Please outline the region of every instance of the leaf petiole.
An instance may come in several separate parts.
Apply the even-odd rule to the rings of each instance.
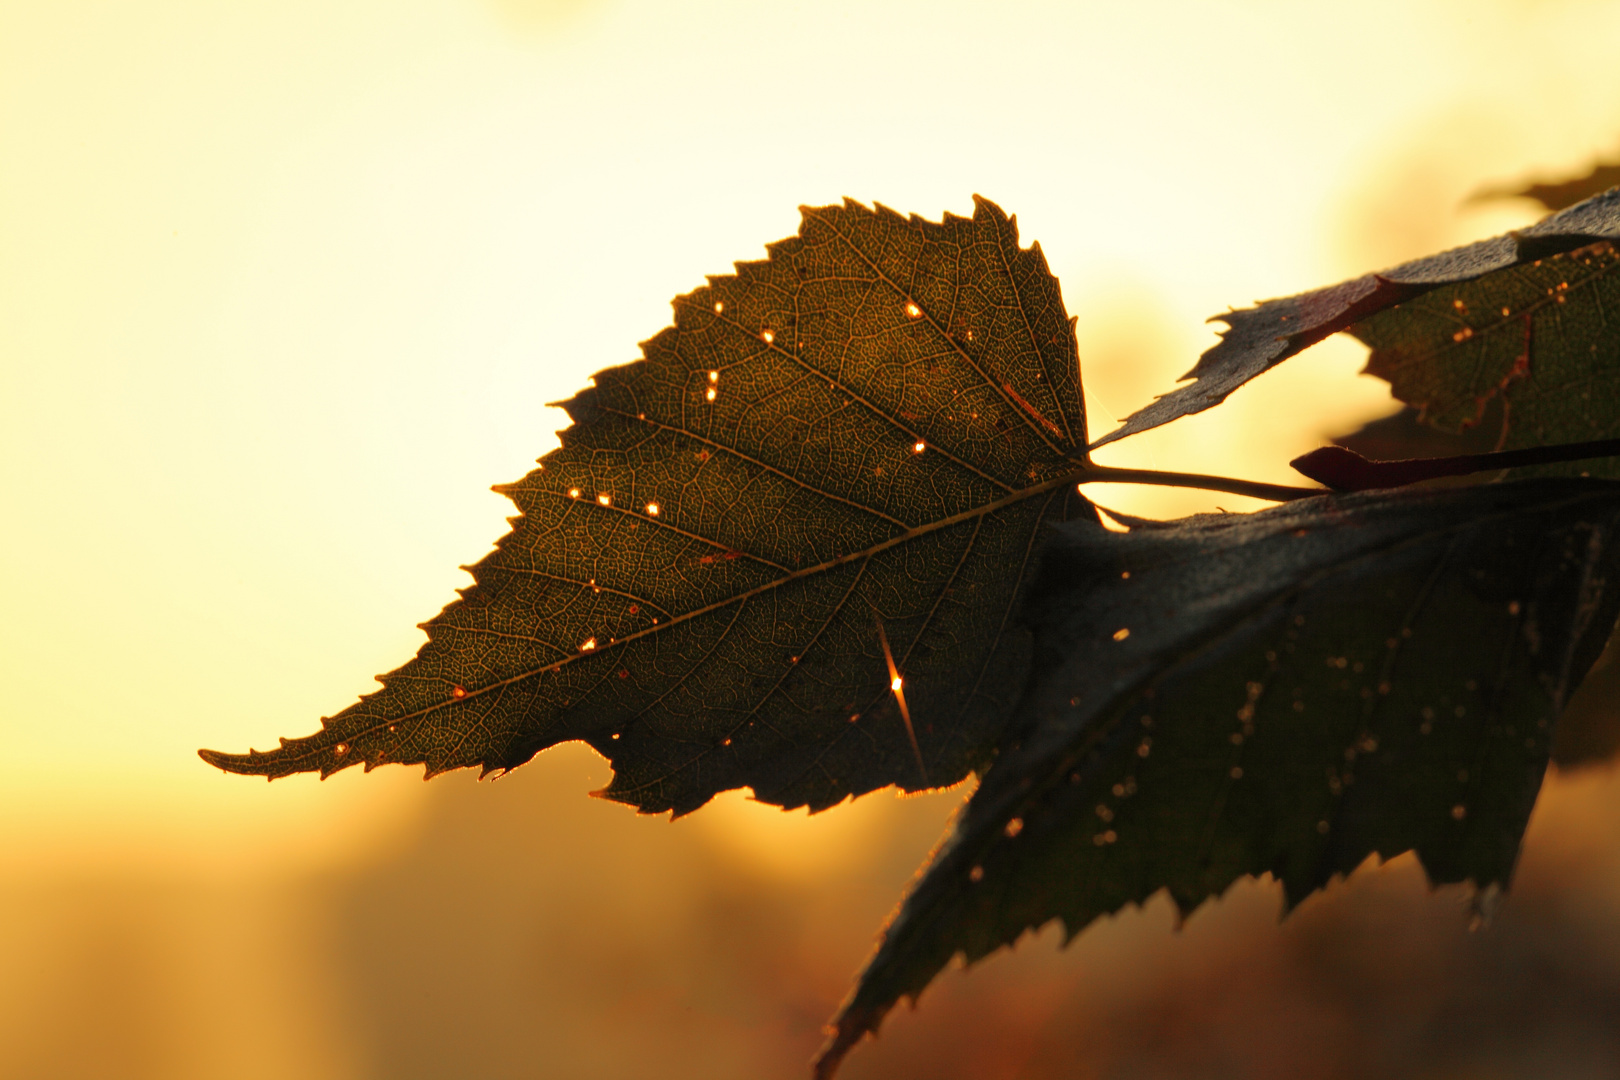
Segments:
[[[1300,473],[1337,491],[1353,491],[1396,487],[1431,479],[1518,467],[1569,462],[1620,455],[1620,438],[1447,457],[1372,461],[1342,446],[1325,446],[1294,459],[1290,464]]]
[[[1322,488],[1304,488],[1202,474],[1138,469],[1117,468],[1089,463],[1084,471],[1078,474],[1076,482],[1082,485],[1090,483],[1125,483],[1158,486],[1188,487],[1253,497],[1278,502],[1311,497],[1328,493]]]

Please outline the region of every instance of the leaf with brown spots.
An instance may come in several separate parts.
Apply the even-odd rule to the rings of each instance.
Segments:
[[[1526,304],[1530,299],[1511,286],[1518,276],[1539,269],[1531,264],[1603,241],[1620,241],[1620,188],[1573,206],[1527,229],[1438,254],[1326,288],[1266,302],[1216,317],[1229,325],[1220,342],[1204,353],[1184,378],[1194,380],[1153,401],[1095,444],[1099,446],[1215,406],[1239,387],[1323,339],[1400,305],[1407,305],[1442,289],[1448,297],[1459,290],[1477,289],[1484,300],[1495,299],[1499,290]],[[1505,303],[1474,305],[1475,319],[1508,306],[1510,319],[1524,310]],[[1495,392],[1475,377],[1478,393]],[[1572,436],[1556,441],[1576,441],[1597,436]],[[1615,318],[1615,308],[1609,307],[1603,317]],[[1595,247],[1578,257],[1592,259]],[[1450,329],[1462,330],[1461,321]]]
[[[429,775],[458,767],[510,770],[552,744],[583,739],[613,762],[614,778],[604,794],[647,811],[690,812],[720,791],[747,786],[765,802],[820,808],[891,783],[914,789],[951,783],[985,760],[1022,685],[1031,645],[1013,612],[1050,524],[1091,512],[1073,483],[1085,462],[1086,433],[1073,328],[1039,248],[1019,248],[1015,222],[981,199],[973,216],[934,223],[856,204],[805,209],[799,235],[768,246],[769,255],[674,301],[675,324],[644,344],[645,359],[605,371],[565,406],[574,422],[533,473],[501,489],[522,511],[495,551],[470,569],[477,583],[424,627],[430,639],[412,662],[381,678],[383,688],[325,721],[321,731],[266,752],[202,754],[219,768],[271,777],[384,763],[425,763]],[[902,679],[907,716],[892,689],[884,642]]]
[[[1373,348],[1366,370],[1389,381],[1395,397],[1420,409],[1420,420],[1444,432],[1456,432],[1479,423],[1495,400],[1501,403],[1496,445],[1508,451],[1616,438],[1620,433],[1620,252],[1607,240],[1425,293],[1361,321],[1350,332]],[[1620,461],[1611,458],[1516,469],[1520,475],[1591,475],[1620,477]]]
[[[823,1078],[902,996],[916,997],[955,954],[974,961],[1055,918],[1070,938],[1097,918],[1166,890],[1184,914],[1244,875],[1271,874],[1282,882],[1288,906],[1375,854],[1385,860],[1414,849],[1433,883],[1473,881],[1484,908],[1507,883],[1543,776],[1557,712],[1602,648],[1620,608],[1620,483],[1551,479],[1436,491],[1405,490],[1316,498],[1251,515],[1210,515],[1114,533],[1082,521],[1063,526],[1029,595],[1037,645],[1031,682],[1008,742],[891,925],[847,1004],[817,1068]]]

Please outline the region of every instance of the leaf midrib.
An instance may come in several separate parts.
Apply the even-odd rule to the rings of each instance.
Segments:
[[[973,508],[913,528],[860,550],[835,557],[785,574],[777,578],[699,608],[669,617],[667,621],[620,637],[587,652],[579,652],[542,666],[531,668],[495,682],[468,689],[463,697],[441,702],[408,713],[381,717],[377,723],[346,734],[345,742],[382,732],[389,726],[417,721],[441,709],[461,706],[524,681],[557,671],[575,662],[596,657],[735,604],[739,604],[797,581],[872,557],[884,551],[945,528],[986,516],[1022,501],[1082,480],[1089,470],[1076,469]],[[313,747],[305,753],[285,756],[292,761],[307,760],[321,753],[324,747]]]

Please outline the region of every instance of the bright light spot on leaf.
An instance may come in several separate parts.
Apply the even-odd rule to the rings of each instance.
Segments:
[[[714,310],[716,314],[723,312],[724,308],[723,302],[717,301],[714,305]]]
[[[458,700],[467,696],[467,692],[465,688],[459,685],[455,685],[452,690],[452,697]]]
[[[571,488],[568,492],[569,497],[576,499],[580,498],[582,492],[577,488]]]
[[[1455,821],[1462,821],[1466,817],[1467,809],[1463,804],[1456,804],[1451,811],[1451,815]]]
[[[905,309],[908,316],[914,319],[921,316],[922,312],[919,306],[913,302],[908,302]]]
[[[346,755],[349,749],[349,744],[340,742],[334,746],[334,755],[340,757]]]
[[[597,647],[597,641],[593,636],[581,644],[580,648],[581,652],[594,651]]]
[[[710,370],[708,373],[708,379],[710,383],[717,383],[719,375],[718,370]]]
[[[607,506],[611,505],[611,496],[606,493],[598,493],[597,500],[600,505]]]
[[[923,441],[919,441],[914,444],[913,449],[913,453],[921,453],[926,449],[926,445]]]
[[[715,389],[711,388],[706,392],[706,401],[712,402],[716,399],[717,393]]]
[[[774,333],[769,329],[763,329],[760,334],[761,338],[765,343],[770,344],[774,342]]]
[[[1021,818],[1015,817],[1008,820],[1004,828],[1004,834],[1009,838],[1016,837],[1022,831],[1024,823]]]
[[[1121,628],[1112,635],[1114,641],[1125,641],[1130,635],[1130,630],[1127,628]]]
[[[657,502],[647,503],[646,510],[647,514],[651,516],[657,516],[660,512],[660,507]]]
[[[968,875],[970,880],[975,883],[982,881],[984,874],[982,866],[976,866],[972,867]]]
[[[901,676],[896,676],[891,679],[890,687],[892,691],[898,692],[902,688],[903,680]]]

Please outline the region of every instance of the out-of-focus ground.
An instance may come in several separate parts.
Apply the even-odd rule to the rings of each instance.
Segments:
[[[903,800],[883,792],[811,819],[751,804],[737,792],[674,824],[585,797],[608,780],[602,760],[565,746],[493,784],[391,768],[267,784],[213,774],[192,755],[305,733],[406,658],[512,511],[486,487],[522,475],[566,418],[546,409],[668,322],[668,300],[797,227],[794,206],[852,196],[935,217],[980,191],[1018,213],[1025,240],[1041,240],[1077,325],[1092,424],[1097,434],[1171,384],[1215,338],[1205,317],[1530,223],[1534,206],[1469,200],[1483,186],[1574,175],[1620,146],[1619,7],[1599,0],[1182,4],[875,2],[775,4],[625,0],[239,0],[233,3],[0,0],[0,875],[0,1080],[792,1077],[965,789]],[[1461,891],[1428,892],[1410,859],[1364,869],[1279,922],[1276,889],[1247,881],[1176,926],[1162,898],[1094,926],[1063,950],[1053,930],[937,984],[846,1064],[856,1078],[1615,1077],[1620,1065],[1620,774],[1602,762],[1549,776],[1511,894],[1491,927],[1471,933]],[[1288,459],[1395,409],[1353,342],[1334,338],[1234,395],[1225,407],[1107,448],[1105,462],[1292,481]],[[1570,761],[1613,753],[1620,664],[1596,671],[1563,736]],[[1089,490],[1103,504],[1152,517],[1258,505],[1232,496],[1117,487]]]
[[[388,1078],[666,1077],[717,1080],[804,1076],[821,1025],[959,792],[902,801],[883,794],[788,831],[766,830],[734,799],[672,825],[583,797],[606,771],[586,750],[563,749],[491,786],[459,774],[431,785],[425,811],[397,851],[325,872],[221,880],[204,875],[96,871],[9,880],[0,892],[0,1078]],[[1598,1080],[1620,1074],[1620,859],[1611,824],[1620,818],[1620,777],[1607,768],[1553,776],[1535,813],[1515,888],[1489,927],[1471,932],[1463,890],[1430,891],[1410,857],[1362,870],[1278,922],[1280,892],[1268,882],[1245,882],[1193,914],[1179,931],[1163,898],[1094,926],[1063,951],[1051,929],[967,972],[951,971],[849,1060],[844,1076],[860,1078],[1501,1078]]]

